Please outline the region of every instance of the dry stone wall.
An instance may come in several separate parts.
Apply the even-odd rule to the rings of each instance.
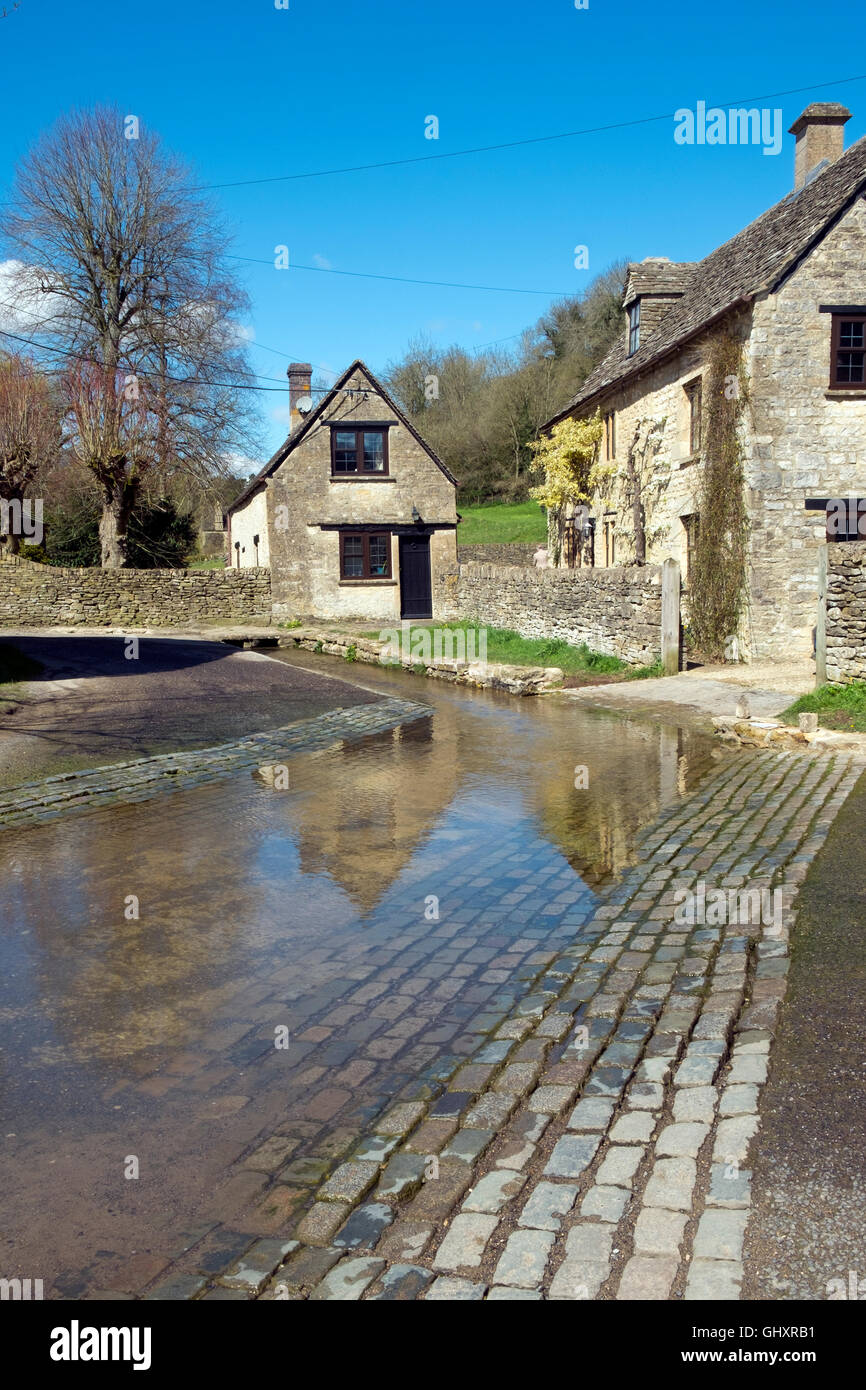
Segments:
[[[459,563],[482,562],[512,565],[533,566],[535,553],[542,543],[526,543],[480,544],[462,545],[458,543],[457,555]]]
[[[515,630],[526,638],[557,638],[638,664],[651,664],[661,657],[661,567],[617,567],[609,569],[539,570],[480,563],[461,564],[457,588],[455,617],[470,618],[493,626]]]
[[[70,625],[109,626],[182,626],[187,622],[236,621],[271,618],[270,571],[266,569],[218,570],[132,570],[70,569],[26,563],[0,563],[0,627]]]
[[[844,684],[854,680],[866,680],[866,541],[828,544],[826,640],[826,668],[828,681],[835,684]]]

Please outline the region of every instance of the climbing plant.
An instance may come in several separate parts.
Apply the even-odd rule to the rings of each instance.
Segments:
[[[690,596],[690,640],[695,649],[706,659],[720,659],[728,652],[730,639],[737,636],[747,590],[748,518],[745,499],[741,420],[748,398],[748,381],[744,371],[742,341],[730,332],[719,335],[713,342],[708,357],[702,423],[703,463],[696,496],[699,523],[695,531],[688,584]]]
[[[533,470],[543,475],[543,482],[530,489],[530,495],[548,511],[549,529],[554,550],[554,559],[558,564],[563,527],[569,507],[590,501],[595,491],[611,472],[609,467],[599,462],[599,446],[603,429],[600,411],[588,419],[567,418],[554,426],[550,434],[530,445],[534,455]]]

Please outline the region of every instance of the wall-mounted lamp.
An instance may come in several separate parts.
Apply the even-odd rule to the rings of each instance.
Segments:
[[[413,522],[417,524],[421,521],[421,516],[416,506],[413,505],[411,514]]]

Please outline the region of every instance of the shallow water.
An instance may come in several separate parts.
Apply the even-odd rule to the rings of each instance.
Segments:
[[[280,791],[248,773],[136,805],[88,813],[0,837],[0,1233],[0,1276],[42,1278],[58,1297],[93,1289],[138,1289],[212,1221],[255,1234],[286,1228],[298,1188],[264,1189],[266,1161],[245,1167],[249,1154],[276,1129],[284,1136],[278,1157],[337,1154],[403,1089],[435,1082],[448,1057],[464,1055],[591,911],[596,889],[632,863],[635,834],[715,765],[710,735],[658,721],[610,714],[555,699],[513,699],[308,655],[284,654],[282,660],[431,705],[431,716],[390,733],[291,759],[289,789]],[[578,767],[587,769],[588,787],[574,787]]]

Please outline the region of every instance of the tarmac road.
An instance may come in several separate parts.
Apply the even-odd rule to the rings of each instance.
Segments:
[[[746,1238],[743,1298],[779,1300],[849,1298],[856,1281],[858,1299],[866,1297],[866,1016],[866,865],[863,854],[863,828],[866,815],[866,774],[842,808],[798,898],[789,985],[771,1055],[771,1078],[761,1097],[761,1125],[753,1151],[752,1215]]]
[[[0,640],[12,642],[19,651],[45,665],[42,677],[15,689],[12,712],[0,715],[0,786],[6,787],[51,774],[175,750],[210,746],[281,726],[340,706],[349,707],[373,701],[380,697],[345,681],[296,668],[251,651],[241,651],[215,641],[140,636],[137,658],[126,659],[128,638],[121,636],[4,636]]]

